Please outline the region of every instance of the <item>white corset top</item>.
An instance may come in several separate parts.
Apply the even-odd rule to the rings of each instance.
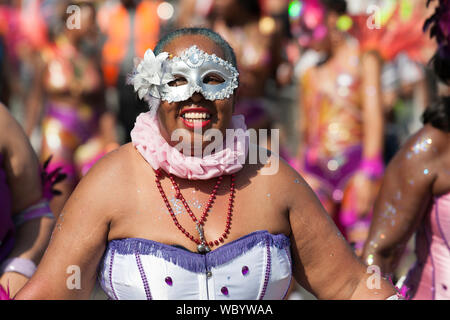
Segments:
[[[221,299],[246,300],[268,299],[272,300],[283,299],[287,292],[292,276],[292,268],[289,238],[282,234],[274,235],[266,231],[256,231],[228,243],[206,254],[194,253],[185,249],[145,239],[129,238],[110,241],[100,266],[99,279],[103,289],[110,299],[128,299],[139,300],[143,299],[186,300],[217,300]]]

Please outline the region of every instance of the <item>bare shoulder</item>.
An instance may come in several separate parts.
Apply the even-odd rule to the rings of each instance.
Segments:
[[[24,162],[28,163],[32,161],[37,163],[37,159],[28,138],[19,122],[18,122],[4,105],[0,103],[0,150],[6,150],[7,152],[16,154],[21,156],[17,158]]]
[[[37,156],[20,124],[15,119],[4,105],[0,104],[0,152],[6,154],[4,166],[6,170],[8,178],[8,183],[11,190],[13,202],[13,212],[19,212],[31,205],[40,199],[42,195],[41,183],[39,173],[39,162]]]
[[[81,198],[94,200],[99,204],[99,208],[103,210],[108,208],[118,210],[126,205],[129,201],[126,201],[129,188],[134,182],[138,171],[139,162],[143,161],[131,143],[124,145],[117,149],[109,153],[102,158],[94,165],[80,182],[76,188],[72,196],[76,200]]]
[[[128,143],[124,145],[106,155],[97,162],[88,173],[83,180],[96,181],[100,181],[103,183],[109,182],[115,185],[126,183],[126,181],[130,181],[137,176],[140,169],[145,161],[131,143]]]
[[[416,176],[416,180],[422,181],[424,186],[432,183],[437,177],[439,169],[442,165],[442,155],[448,154],[449,142],[449,134],[435,128],[430,125],[426,125],[408,139],[394,157],[389,164],[386,171],[386,175],[393,178],[399,177],[401,181],[410,181],[413,174]]]
[[[250,147],[248,161],[252,170],[256,170],[258,179],[263,180],[280,181],[291,178],[298,179],[304,180],[299,173],[293,168],[277,153],[273,151],[267,149],[259,145],[251,144]]]
[[[10,113],[8,109],[4,105],[0,103],[0,126],[1,130],[0,139],[0,148],[5,149],[7,144],[13,139],[20,138],[24,138],[25,136],[21,129],[20,125]]]
[[[450,147],[450,134],[447,132],[445,132],[434,127],[432,125],[426,124],[423,128],[422,130],[424,135],[429,137],[432,147],[437,148],[433,150],[439,154],[447,151]]]
[[[329,219],[328,215],[312,189],[300,174],[276,153],[268,151],[268,157],[266,162],[259,165],[258,175],[255,178],[256,190],[260,193],[254,195],[258,198],[263,198],[270,194],[270,205],[277,222],[282,221],[287,228],[293,233],[303,233],[304,228],[310,228],[317,219]]]
[[[258,158],[258,164],[254,165],[257,169],[256,182],[267,186],[269,192],[279,195],[287,205],[296,199],[300,198],[305,200],[310,199],[311,189],[301,175],[276,153],[259,146],[258,147],[259,154],[266,155]]]
[[[431,162],[444,152],[449,149],[449,134],[433,127],[433,126],[427,124],[404,143],[398,155],[409,160],[413,160],[415,159],[420,162],[427,161]]]
[[[10,117],[9,112],[5,105],[0,102],[0,124],[4,124],[9,118]]]
[[[14,118],[5,105],[3,105],[0,101],[0,127],[6,132],[7,129],[13,128],[16,130],[17,127],[20,126],[16,119]],[[9,135],[4,135],[7,136]]]
[[[100,176],[105,178],[114,176],[115,177],[119,177],[127,174],[127,169],[132,165],[135,160],[135,152],[133,152],[134,147],[129,143],[119,147],[119,148],[110,152],[99,160],[91,169],[86,176],[87,177],[98,179]]]

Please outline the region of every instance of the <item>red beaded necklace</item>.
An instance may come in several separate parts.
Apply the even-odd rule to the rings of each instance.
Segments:
[[[217,193],[217,191],[223,179],[223,176],[219,176],[203,212],[200,220],[197,219],[187,203],[187,202],[181,193],[179,187],[174,178],[170,173],[169,178],[171,181],[176,193],[175,197],[181,201],[189,215],[196,225],[196,228],[199,234],[200,239],[197,239],[180,225],[163,189],[160,182],[161,173],[159,169],[155,171],[155,181],[158,189],[176,226],[184,235],[197,244],[198,253],[206,253],[210,251],[213,246],[217,246],[221,243],[223,243],[230,231],[235,189],[235,175],[231,173],[230,186],[230,194],[226,225],[224,232],[217,240],[207,242],[204,236],[203,227],[207,217]]]

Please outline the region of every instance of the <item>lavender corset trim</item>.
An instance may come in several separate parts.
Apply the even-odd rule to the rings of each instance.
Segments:
[[[267,246],[267,245],[276,247],[280,249],[284,249],[290,246],[290,241],[288,237],[283,234],[274,235],[265,230],[263,231],[256,231],[228,243],[204,255],[192,252],[148,239],[132,238],[113,240],[109,242],[107,251],[113,251],[122,255],[131,255],[135,254],[146,255],[153,255],[164,259],[192,272],[205,272],[212,267],[216,267],[224,264],[230,261],[248,251],[257,245]]]

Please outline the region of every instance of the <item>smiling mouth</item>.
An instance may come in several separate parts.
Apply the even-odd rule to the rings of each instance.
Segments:
[[[200,107],[195,107],[197,108],[191,108],[185,109],[181,111],[180,116],[185,126],[189,128],[202,128],[208,125],[211,121],[212,115],[208,109]]]

